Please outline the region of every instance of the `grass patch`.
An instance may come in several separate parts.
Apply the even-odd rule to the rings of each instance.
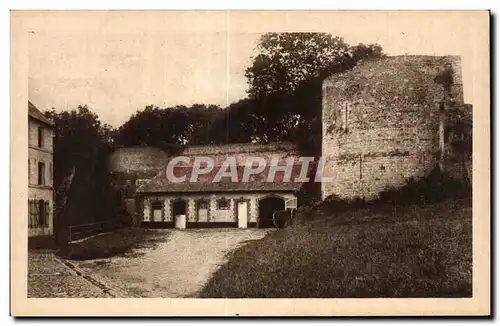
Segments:
[[[456,199],[434,204],[397,206],[391,205],[375,205],[356,210],[333,213],[328,213],[321,209],[314,210],[308,219],[287,229],[272,233],[260,240],[250,242],[230,254],[229,261],[217,271],[201,292],[201,297],[256,298],[298,298],[421,297],[470,297],[472,293],[472,209],[470,199]]]

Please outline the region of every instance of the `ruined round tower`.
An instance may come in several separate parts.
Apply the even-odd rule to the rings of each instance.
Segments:
[[[324,175],[333,178],[331,182],[322,182],[322,199],[335,195],[343,199],[362,198],[368,200],[376,198],[385,189],[403,187],[410,178],[419,179],[430,173],[439,162],[442,154],[443,138],[443,111],[446,110],[445,98],[453,100],[457,104],[463,103],[462,79],[459,57],[411,56],[395,56],[361,63],[348,72],[332,75],[323,82],[323,124],[322,155],[326,160]],[[442,81],[447,75],[451,76],[444,86]]]
[[[138,180],[150,179],[157,175],[162,168],[168,163],[170,156],[166,151],[158,148],[146,146],[134,146],[130,147],[117,148],[108,158],[108,167],[111,177],[111,185],[115,193],[115,203],[119,209],[123,209],[133,217],[135,224],[139,224],[143,218],[137,213],[143,209],[137,206],[141,203],[137,199],[136,193]]]

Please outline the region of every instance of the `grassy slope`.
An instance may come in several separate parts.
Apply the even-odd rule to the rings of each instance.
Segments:
[[[422,206],[392,207],[375,207],[333,214],[317,212],[306,222],[271,234],[263,239],[250,242],[232,253],[228,263],[217,272],[202,291],[201,297],[416,297],[463,297],[472,295],[472,208],[469,200],[456,200]]]

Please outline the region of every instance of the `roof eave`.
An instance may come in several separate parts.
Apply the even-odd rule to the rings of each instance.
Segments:
[[[28,114],[29,118],[30,118],[46,125],[52,128],[53,128],[55,127],[55,123],[52,122],[48,120],[44,120],[40,119],[37,117],[31,114]]]

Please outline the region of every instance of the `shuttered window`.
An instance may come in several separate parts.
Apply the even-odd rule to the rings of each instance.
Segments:
[[[43,217],[43,219],[44,220],[40,219],[40,225],[42,225],[46,227],[48,227],[49,223],[49,210],[50,208],[48,200],[43,203],[44,212]]]
[[[36,205],[36,201],[34,200],[30,200],[28,201],[29,215],[29,228],[33,228],[38,226],[38,209]]]
[[[50,206],[50,202],[42,200],[29,200],[28,203],[29,224],[29,228],[45,227],[49,227]]]

